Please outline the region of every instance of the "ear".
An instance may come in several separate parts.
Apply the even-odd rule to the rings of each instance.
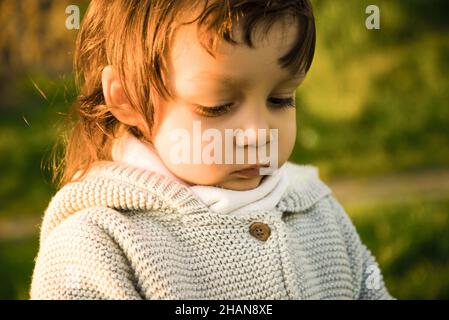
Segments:
[[[106,66],[102,72],[102,85],[104,98],[107,105],[111,107],[111,113],[121,122],[127,125],[132,126],[139,127],[140,130],[145,130],[145,123],[141,114],[132,107],[124,91],[117,73],[115,71],[112,66]]]

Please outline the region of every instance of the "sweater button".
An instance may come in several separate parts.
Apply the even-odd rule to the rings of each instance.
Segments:
[[[266,241],[269,237],[271,233],[270,227],[267,224],[259,222],[254,222],[256,223],[251,224],[249,231],[251,235],[258,239],[262,241]]]

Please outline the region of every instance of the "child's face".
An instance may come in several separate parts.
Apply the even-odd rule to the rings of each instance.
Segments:
[[[223,139],[223,158],[225,150],[225,129],[236,129],[249,130],[265,129],[269,138],[269,129],[278,129],[277,156],[279,167],[287,161],[294,147],[296,135],[296,111],[294,106],[285,105],[289,100],[294,103],[296,89],[303,80],[301,76],[294,77],[278,64],[278,59],[290,50],[294,42],[298,25],[292,21],[284,24],[280,21],[275,23],[263,40],[258,32],[254,38],[255,48],[250,48],[245,45],[233,46],[225,42],[221,42],[214,58],[207,53],[198,40],[195,24],[183,26],[176,32],[171,51],[169,81],[172,91],[177,97],[171,101],[157,101],[156,124],[154,128],[152,140],[161,159],[172,173],[190,184],[213,185],[236,190],[245,190],[257,187],[264,176],[243,176],[234,172],[249,166],[247,156],[244,164],[219,164],[177,163],[173,158],[173,149],[181,142],[173,139],[173,129],[185,129],[194,140],[193,123],[200,120],[201,132],[211,128],[218,129]],[[270,153],[270,142],[267,138],[266,154]],[[210,145],[211,140],[202,141],[202,146]],[[234,154],[237,147],[234,140]],[[256,142],[246,140],[245,143]],[[228,107],[215,108],[224,105]],[[258,157],[257,163],[262,163]],[[240,32],[236,31],[240,38]]]

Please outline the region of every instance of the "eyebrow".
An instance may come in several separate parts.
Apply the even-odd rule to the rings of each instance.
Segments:
[[[209,77],[214,79],[228,86],[237,86],[235,85],[244,86],[248,81],[237,80],[231,76],[225,75],[221,75],[209,72],[210,71],[203,71],[199,73],[188,79],[190,81],[195,82],[200,80],[205,81],[205,77]],[[304,73],[301,72],[294,75],[289,75],[282,80],[281,79],[281,83],[291,83],[300,82],[304,76]]]
[[[206,81],[205,77],[206,78],[209,77],[214,79],[228,86],[233,86],[237,84],[242,84],[241,82],[230,76],[225,75],[221,75],[209,72],[210,71],[204,71],[199,73],[188,79],[189,81],[196,82],[202,80],[202,81]]]

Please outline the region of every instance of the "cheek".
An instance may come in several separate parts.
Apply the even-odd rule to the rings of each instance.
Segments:
[[[198,116],[191,112],[188,108],[181,107],[171,108],[172,111],[166,113],[161,121],[157,131],[153,134],[153,141],[160,158],[166,167],[174,174],[185,181],[195,184],[214,184],[225,176],[226,170],[224,170],[223,165],[212,165],[197,163],[175,162],[181,158],[176,156],[181,154],[183,150],[189,157],[187,161],[193,159],[193,151],[192,141],[195,137],[193,130],[194,121],[199,121]],[[205,127],[203,120],[200,126]],[[182,150],[183,146],[186,149]],[[201,131],[199,135],[201,138]]]
[[[183,109],[187,108],[175,107],[169,107],[171,108],[166,108],[166,110],[159,120],[159,124],[153,135],[153,141],[157,151],[164,164],[169,165],[171,162],[171,151],[175,145],[179,143],[174,137],[177,137],[176,132],[182,132],[180,131],[190,132],[191,130],[193,119],[190,113]]]
[[[286,112],[286,117],[282,117],[281,123],[282,124],[278,126],[279,130],[279,157],[280,163],[287,161],[291,154],[294,148],[296,140],[297,129],[296,122],[296,111],[293,109]]]

